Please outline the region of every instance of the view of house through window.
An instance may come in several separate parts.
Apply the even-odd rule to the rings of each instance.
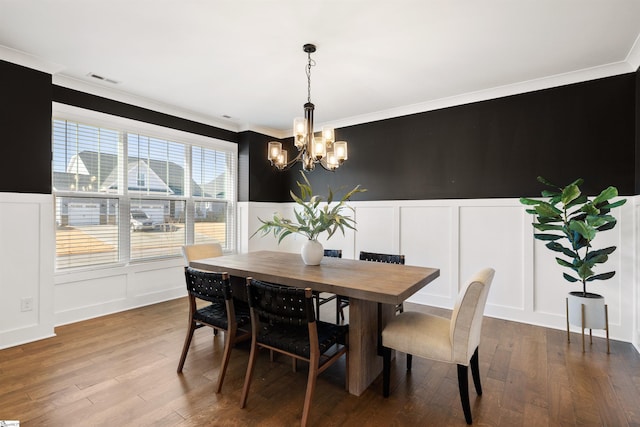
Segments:
[[[130,131],[116,120],[113,127],[56,118],[53,122],[53,183],[55,199],[56,237],[56,268],[60,269],[141,261],[179,255],[181,245],[192,243],[219,242],[226,251],[234,251],[236,156],[235,144],[218,141],[209,145],[199,140],[208,139],[194,135],[194,142],[174,141],[157,134],[152,136]]]

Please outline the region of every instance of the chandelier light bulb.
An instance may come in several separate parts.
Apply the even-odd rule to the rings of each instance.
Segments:
[[[318,162],[324,169],[332,171],[339,167],[347,158],[347,145],[346,141],[335,142],[335,132],[333,127],[323,126],[319,137],[314,137],[314,105],[311,101],[311,68],[317,64],[311,58],[311,54],[316,51],[316,46],[312,44],[305,44],[302,49],[309,56],[306,68],[307,82],[307,101],[304,105],[304,117],[295,117],[293,123],[293,143],[299,153],[289,162],[286,150],[282,150],[282,144],[277,141],[269,142],[267,157],[271,164],[281,170],[287,169],[297,162],[301,162],[304,171],[312,171],[315,167]]]

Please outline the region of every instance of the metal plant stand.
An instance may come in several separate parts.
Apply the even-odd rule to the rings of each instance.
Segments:
[[[584,333],[586,328],[585,321],[585,305],[581,303],[581,325],[576,326],[581,326],[582,344],[582,352],[585,353],[585,335]],[[608,306],[606,303],[604,306],[605,321],[605,325],[607,348],[607,354],[610,354],[609,334],[608,315]],[[566,312],[567,338],[569,344],[570,342],[570,333],[569,310],[569,300],[570,299],[566,298]],[[592,345],[592,330],[593,329],[589,328],[590,345]]]

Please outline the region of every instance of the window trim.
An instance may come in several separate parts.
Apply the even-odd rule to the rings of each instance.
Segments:
[[[200,147],[206,149],[228,152],[232,155],[234,163],[233,168],[234,176],[230,185],[231,194],[223,200],[230,204],[228,216],[232,223],[226,227],[228,246],[224,253],[236,253],[238,246],[238,181],[237,177],[238,169],[238,145],[234,142],[226,141],[153,124],[64,104],[52,102],[52,120],[66,120],[91,126],[102,127],[116,130],[121,133],[139,134],[148,137],[184,144],[190,148],[186,152],[186,166],[185,170],[191,178],[191,147]],[[123,256],[115,263],[92,265],[59,269],[55,269],[56,273],[80,272],[84,270],[119,268],[129,265],[138,265],[142,263],[158,261],[158,257],[139,260],[132,260],[128,249],[130,236],[125,237],[121,236],[119,242]],[[99,192],[82,192],[81,197],[100,197],[119,198],[121,213],[129,209],[131,197],[125,184],[122,192],[115,194],[107,194]],[[191,179],[185,183],[185,194],[181,196],[160,196],[165,200],[185,200],[187,213],[193,208],[194,204],[203,200],[191,194]],[[191,217],[191,225],[187,227],[187,231],[185,235],[186,244],[193,243],[194,236],[193,229],[193,215],[187,215]],[[53,191],[53,196],[68,197],[78,196],[78,193],[63,191]],[[177,256],[166,255],[163,259],[177,258]],[[142,196],[143,199],[152,196]],[[127,231],[129,227],[128,221],[126,227]],[[121,230],[125,230],[122,223]]]

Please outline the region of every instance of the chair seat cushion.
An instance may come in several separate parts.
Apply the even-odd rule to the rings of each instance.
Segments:
[[[307,325],[298,326],[282,324],[277,324],[275,327],[264,322],[261,322],[261,327],[256,337],[257,342],[277,348],[306,358],[310,357],[309,334]],[[348,332],[348,325],[337,325],[330,323],[320,321],[316,321],[318,334],[320,354],[323,354],[332,346],[337,343],[345,345],[345,338]]]
[[[450,320],[442,317],[416,312],[407,311],[396,316],[386,325],[382,333],[382,342],[383,346],[420,357],[447,362],[451,362],[453,358],[450,337]]]
[[[211,304],[196,311],[193,316],[195,320],[225,329],[228,329],[228,322],[227,318],[226,305],[224,301],[216,301]],[[241,328],[246,325],[249,325],[251,321],[248,306],[242,303],[234,305],[236,316],[237,327]]]

